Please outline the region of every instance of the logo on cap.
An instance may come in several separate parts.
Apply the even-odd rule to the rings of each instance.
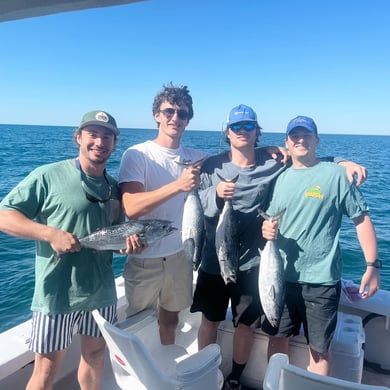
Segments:
[[[109,122],[109,118],[105,112],[98,112],[95,116],[96,120],[103,122],[109,123],[107,122]]]

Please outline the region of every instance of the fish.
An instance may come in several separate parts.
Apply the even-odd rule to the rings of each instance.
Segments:
[[[110,250],[119,250],[127,248],[126,241],[127,237],[134,234],[138,235],[142,242],[149,244],[168,236],[178,229],[173,227],[171,221],[156,219],[146,219],[144,220],[129,220],[123,223],[100,229],[84,237],[79,239],[81,247],[94,249],[99,251]]]
[[[218,220],[215,237],[215,246],[220,269],[221,275],[226,285],[230,283],[237,283],[237,277],[239,258],[239,248],[237,226],[231,199],[225,199],[223,208]],[[222,181],[235,183],[238,179],[239,175],[230,180],[225,179],[217,174]]]
[[[184,205],[182,222],[181,235],[185,257],[192,264],[194,272],[198,269],[201,261],[202,252],[204,241],[205,232],[204,221],[204,213],[198,190],[195,189],[188,192]],[[193,163],[189,162],[177,163],[186,167],[196,167],[203,163],[204,158]]]
[[[284,263],[276,244],[275,240],[267,240],[263,250],[259,250],[260,256],[260,263],[258,280],[258,284],[260,300],[264,313],[267,319],[274,328],[278,328],[284,304],[284,291],[285,287],[284,278]],[[265,219],[271,221],[278,220],[284,213],[287,209],[283,209],[282,211],[273,216],[270,216],[261,210],[258,210],[260,215]]]

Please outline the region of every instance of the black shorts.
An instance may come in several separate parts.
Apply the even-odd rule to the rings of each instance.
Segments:
[[[197,282],[193,298],[193,303],[190,310],[192,313],[197,312],[202,312],[205,317],[210,321],[219,322],[225,320],[228,307],[231,295],[221,275],[210,274],[199,269],[198,274]],[[245,271],[240,271],[237,276],[237,283],[240,289],[241,294],[251,297],[252,301],[236,322],[234,314],[233,315],[233,323],[236,327],[239,323],[256,328],[260,327],[269,334],[274,335],[277,331],[265,318],[260,302],[258,288],[258,276],[259,268],[255,267]],[[231,303],[232,312],[235,313],[235,303],[233,299]]]
[[[299,334],[301,325],[303,325],[304,333],[310,348],[319,353],[324,353],[328,352],[331,341],[333,337],[337,321],[337,313],[341,289],[341,283],[339,282],[336,285],[328,286],[293,283],[286,283],[285,300],[285,304],[280,323],[278,335],[286,337]]]

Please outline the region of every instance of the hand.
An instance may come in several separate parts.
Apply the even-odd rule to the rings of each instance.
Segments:
[[[53,228],[51,235],[50,241],[49,241],[52,248],[58,256],[70,252],[76,252],[80,251],[81,247],[79,242],[76,236],[71,233],[61,230]]]
[[[279,146],[269,146],[265,147],[260,148],[265,151],[272,156],[272,158],[284,164],[286,164],[290,157],[288,150],[286,148]]]
[[[376,293],[379,288],[380,284],[379,270],[375,267],[369,266],[364,274],[363,274],[359,290],[359,295],[360,293],[363,300],[372,296]]]
[[[231,182],[224,182],[222,181],[217,185],[216,190],[217,196],[222,199],[232,199],[234,195],[235,189],[235,183]]]
[[[368,176],[368,172],[366,168],[363,166],[358,164],[351,161],[345,160],[347,161],[341,161],[339,164],[345,167],[348,178],[351,183],[354,181],[355,174],[357,176],[356,181],[356,186],[359,186],[364,183]]]
[[[262,234],[265,239],[269,241],[275,240],[277,238],[278,230],[278,221],[276,220],[274,221],[264,220],[262,227]]]
[[[137,254],[142,252],[147,246],[147,244],[143,242],[142,241],[137,234],[133,234],[135,235],[131,235],[126,238],[126,245],[127,245],[126,249],[120,250],[119,253],[122,254]]]
[[[181,176],[178,178],[176,182],[177,182],[181,191],[186,192],[199,188],[200,184],[200,165],[199,165],[195,167],[193,166],[188,166],[190,167],[184,169]]]

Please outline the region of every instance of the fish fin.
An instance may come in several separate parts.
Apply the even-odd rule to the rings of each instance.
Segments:
[[[175,161],[177,164],[183,166],[187,168],[190,167],[194,167],[194,168],[198,167],[202,164],[205,159],[206,158],[203,158],[194,162],[190,161],[186,161],[182,162]]]

